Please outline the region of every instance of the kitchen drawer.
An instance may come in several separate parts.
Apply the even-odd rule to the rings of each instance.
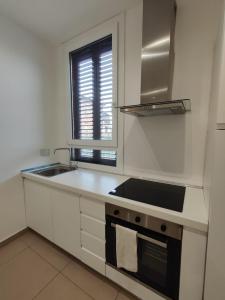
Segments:
[[[100,257],[104,259],[105,259],[105,241],[101,240],[102,239],[97,238],[90,234],[84,231],[81,231],[81,243],[82,247],[83,247]]]
[[[82,262],[86,264],[87,265],[100,273],[105,276],[105,260],[94,254],[90,251],[82,247],[81,252],[81,258]]]
[[[105,240],[105,222],[101,221],[89,216],[82,214],[81,215],[81,229],[103,240]]]
[[[99,220],[105,221],[105,203],[101,203],[94,200],[86,199],[88,198],[81,197],[80,200],[80,209],[82,213],[95,218]]]

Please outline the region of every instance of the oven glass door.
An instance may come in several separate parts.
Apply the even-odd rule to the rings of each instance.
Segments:
[[[123,269],[118,269],[137,279],[141,282],[174,300],[179,299],[179,285],[180,267],[181,245],[181,241],[176,240],[166,236],[141,227],[112,217],[106,216],[106,259],[109,264],[117,268],[116,253],[116,234],[115,227],[111,224],[118,224],[137,231],[138,233],[138,273],[133,273]]]
[[[165,289],[167,285],[168,255],[167,243],[157,241],[152,239],[152,241],[145,240],[141,238],[138,238],[138,271],[139,275],[143,281],[147,283],[151,282],[152,285],[156,285],[156,287],[160,286],[161,288]]]
[[[180,269],[181,247],[181,241],[166,237],[164,237],[164,242],[160,236],[161,240],[153,238],[148,239],[138,238],[138,273],[132,275],[144,283],[174,300],[179,300],[179,285]]]

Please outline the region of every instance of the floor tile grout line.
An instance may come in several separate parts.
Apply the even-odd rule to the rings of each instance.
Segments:
[[[36,298],[42,290],[46,288],[58,275],[62,275],[65,278],[69,280],[72,284],[78,288],[83,292],[89,297],[94,300],[96,300],[96,298],[95,298],[73,281],[65,274],[63,272],[72,262],[73,261],[68,261],[63,268],[59,270],[37,251],[32,247],[36,246],[31,244],[33,243],[26,243],[23,241],[22,241],[27,247],[20,252],[28,248],[36,254],[47,263],[57,271],[57,274],[45,285],[37,295],[32,298],[32,300]],[[116,296],[114,300],[117,300],[119,296],[120,292],[117,288],[115,288],[117,292]]]
[[[56,273],[54,277],[45,285],[39,290],[39,292],[31,299],[33,300],[38,297],[38,294],[39,296],[41,292],[48,287],[48,285],[52,283],[57,276],[61,274],[60,273],[61,272]]]
[[[19,255],[27,249],[29,248],[26,244],[26,247],[18,252],[12,257],[4,263],[0,265],[0,269],[5,266],[7,265]]]
[[[60,274],[71,282],[77,287],[81,290],[87,295],[93,299],[93,300],[97,300],[97,299],[90,295],[87,291],[82,288],[76,283],[67,275],[64,273],[63,272],[66,268],[71,262],[70,261],[66,267],[65,265],[65,268],[59,272]],[[115,290],[117,291],[116,297],[112,300],[118,300],[119,294],[120,296],[121,292],[120,290],[121,288],[120,285],[117,289],[115,286]],[[133,296],[135,300],[136,296],[131,294],[132,298]],[[130,294],[129,291],[125,291],[129,294]],[[136,299],[139,300],[139,298]],[[114,283],[113,280],[112,282]]]
[[[94,300],[98,300],[96,299],[85,290],[82,288],[77,284],[70,278],[65,274],[61,272],[60,272],[63,277],[70,281],[73,285],[77,287],[89,297]]]
[[[60,270],[59,270],[53,265],[43,257],[34,249],[33,249],[31,244],[25,243],[24,241],[20,241],[25,245],[25,248],[18,252],[5,263],[0,266],[0,268],[7,265],[8,264],[20,254],[24,252],[24,251],[29,249],[37,255],[44,261],[49,265],[54,268],[54,269],[56,272],[56,274],[49,280],[47,284],[42,287],[39,291],[32,299],[32,300],[36,298],[42,291],[43,290],[59,275],[61,274]],[[63,267],[64,270],[69,263],[69,262]]]
[[[35,241],[34,244],[32,242],[28,244],[26,244],[28,248],[30,248],[32,250],[44,260],[49,264],[55,269],[60,272],[60,271],[62,271],[57,268],[51,263],[43,256],[35,249]],[[68,260],[70,260],[70,257],[65,255],[65,253],[61,252],[61,253],[56,255],[60,256],[62,253],[62,257],[63,255],[65,256],[69,259]],[[71,261],[68,261],[62,269],[63,270],[67,267],[70,262]],[[50,244],[49,241],[45,241],[45,239],[44,242],[46,242],[47,245],[52,246],[50,241]],[[40,237],[41,239],[43,238],[41,237]],[[60,252],[57,248],[56,250],[58,250]],[[53,248],[55,249],[54,246]]]
[[[34,252],[36,254],[47,263],[52,267],[58,272],[61,273],[59,272],[62,271],[57,268],[44,257],[37,251],[33,248],[31,247],[33,246],[29,246],[30,250]],[[68,264],[67,264],[62,268],[64,269]]]
[[[94,300],[98,300],[95,298],[91,295],[85,290],[82,288],[69,277],[65,274],[63,272],[66,268],[71,262],[69,262],[67,266],[62,270],[60,272],[63,277],[67,279],[71,282],[77,287],[81,290],[92,299]],[[115,288],[117,292],[116,296],[114,300],[117,300],[118,297],[120,292],[119,291],[117,288]]]
[[[70,261],[58,272],[62,273],[71,263]]]
[[[66,267],[70,265],[72,261],[68,261],[68,263],[60,270],[58,269],[53,265],[45,258],[40,254],[33,248],[35,246],[31,244],[29,244],[28,247],[32,251],[37,254],[37,255],[51,266],[58,272],[56,276],[60,274],[65,278],[69,280],[73,285],[77,287],[89,297],[94,300],[96,300],[93,296],[88,293],[78,285],[74,282],[67,276],[62,272],[66,269]],[[119,292],[116,288],[117,293],[119,293]],[[116,297],[114,300],[116,300],[117,296]]]
[[[120,292],[118,290],[117,293],[115,300],[119,300],[118,299]]]
[[[51,284],[57,276],[61,275],[62,276],[66,279],[68,280],[75,286],[90,298],[94,300],[98,300],[95,298],[82,288],[70,278],[65,274],[62,272],[73,262],[69,260],[61,270],[58,269],[53,265],[44,257],[40,254],[33,248],[35,246],[34,245],[23,242],[25,241],[20,241],[24,244],[25,248],[18,252],[6,262],[1,265],[0,268],[0,269],[8,264],[13,260],[19,255],[25,251],[25,250],[29,249],[37,255],[50,266],[53,267],[56,272],[55,276],[48,281],[38,292],[32,299],[32,300],[36,298],[39,294]],[[114,299],[114,300],[118,300],[118,299],[120,292],[117,288],[115,288],[117,293]]]

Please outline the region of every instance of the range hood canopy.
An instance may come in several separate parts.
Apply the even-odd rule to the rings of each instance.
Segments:
[[[184,99],[172,100],[172,87],[173,81],[174,59],[175,55],[174,50],[175,24],[176,20],[176,2],[173,0],[143,0],[143,23],[142,50],[141,59],[142,63],[141,74],[141,86],[140,103],[136,105],[126,106],[120,107],[120,111],[138,116],[146,116],[158,114],[181,114],[191,110],[191,104],[189,99]]]
[[[120,107],[120,111],[124,113],[133,115],[138,116],[149,116],[163,114],[183,114],[186,112],[191,110],[191,104],[189,99],[181,99],[179,100],[154,102],[150,103],[136,105],[126,106]]]

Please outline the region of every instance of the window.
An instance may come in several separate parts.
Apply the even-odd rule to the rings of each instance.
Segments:
[[[97,150],[93,147],[100,147],[115,146],[115,129],[114,131],[115,120],[113,108],[114,99],[113,86],[113,64],[112,41],[112,34],[99,40],[74,51],[70,52],[71,87],[72,109],[72,138],[82,148],[74,149],[72,158],[75,160],[92,163],[114,166],[116,166],[116,151],[108,150]]]
[[[116,160],[117,158],[116,151],[102,150],[84,149],[80,149],[74,148],[76,149],[72,149],[72,155],[71,159],[73,160],[89,163],[102,164],[100,165],[116,166]]]

